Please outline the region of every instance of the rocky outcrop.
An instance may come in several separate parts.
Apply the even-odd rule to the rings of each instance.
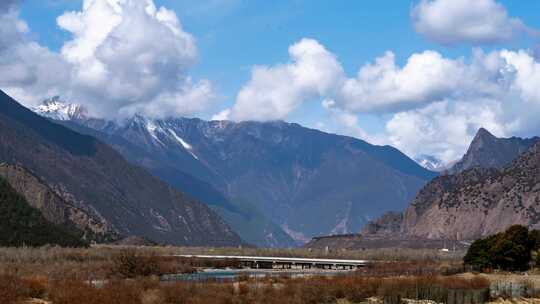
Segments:
[[[401,238],[447,239],[468,240],[475,239],[503,231],[510,226],[516,224],[524,225],[534,229],[540,228],[540,142],[533,146],[504,169],[485,169],[476,167],[454,175],[447,175],[438,177],[426,185],[403,214],[403,221],[399,229]],[[387,231],[383,228],[388,226],[387,221],[382,220],[378,225],[372,224],[370,232],[372,236],[383,235]]]
[[[366,236],[377,237],[386,237],[390,235],[407,238],[467,240],[474,239],[502,231],[512,224],[522,224],[533,228],[540,227],[540,198],[538,194],[540,187],[540,155],[539,151],[540,142],[538,138],[524,139],[514,137],[510,138],[497,138],[484,129],[480,129],[462,160],[453,167],[454,174],[442,175],[434,179],[421,189],[407,209],[400,215],[394,214],[380,218],[368,224],[363,232]]]
[[[403,213],[390,211],[386,213],[378,219],[371,221],[366,225],[362,231],[362,235],[377,235],[381,237],[393,237],[401,235],[401,231],[404,218]]]
[[[0,163],[0,177],[4,178],[18,193],[22,195],[29,204],[40,211],[45,219],[54,224],[59,225],[72,230],[74,229],[83,232],[83,239],[90,241],[103,242],[115,241],[118,237],[118,233],[104,218],[92,210],[84,210],[84,206],[77,207],[74,201],[69,201],[74,197],[67,192],[56,192],[49,187],[46,183],[26,169],[20,166]]]

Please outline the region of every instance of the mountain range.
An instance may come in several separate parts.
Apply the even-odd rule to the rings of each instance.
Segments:
[[[63,103],[58,98],[49,100],[33,110],[79,132],[94,136],[113,147],[132,163],[145,168],[157,177],[207,203],[217,212],[246,240],[260,246],[290,246],[296,243],[308,241],[312,236],[357,231],[371,219],[386,211],[404,208],[422,186],[437,174],[423,168],[395,148],[388,146],[375,146],[358,139],[330,134],[281,121],[259,122],[208,121],[185,118],[153,119],[137,115],[122,121],[111,121],[89,117],[84,109],[79,106]]]
[[[0,162],[12,166],[5,176],[18,172],[19,178],[13,177],[8,179],[16,189],[18,184],[31,180],[26,174],[30,174],[40,181],[41,187],[34,185],[39,193],[47,193],[50,197],[41,201],[54,208],[64,209],[54,211],[65,218],[67,212],[67,220],[72,221],[68,205],[57,202],[60,198],[71,206],[100,221],[120,236],[141,236],[160,243],[189,245],[235,246],[245,244],[235,232],[214,212],[204,204],[188,195],[178,191],[139,167],[129,163],[116,151],[95,138],[87,135],[83,135],[40,116],[22,106],[0,90]],[[12,169],[18,167],[24,168],[25,172]],[[27,193],[27,198],[37,194]]]
[[[437,239],[451,239],[470,240],[499,232],[514,224],[526,225],[532,228],[540,228],[540,141],[536,138],[527,139],[515,138],[497,138],[484,129],[480,129],[462,160],[453,167],[454,174],[444,174],[432,180],[421,190],[405,212],[389,214],[367,225],[362,232],[367,236]]]

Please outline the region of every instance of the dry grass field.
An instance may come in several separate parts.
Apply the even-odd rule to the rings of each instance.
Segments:
[[[493,282],[514,280],[521,283],[525,278],[540,287],[540,276],[532,274],[528,276],[513,274],[491,274],[487,275],[455,274],[462,271],[460,254],[421,250],[379,250],[326,252],[302,249],[281,250],[271,249],[140,247],[99,246],[86,249],[71,249],[51,247],[33,248],[0,248],[0,303],[11,304],[31,303],[36,304],[152,304],[260,303],[277,304],[360,303],[408,298],[430,298],[444,303],[451,293],[472,291],[481,296]],[[262,278],[239,277],[237,281],[175,282],[161,282],[158,277],[163,274],[190,273],[202,268],[233,268],[241,266],[235,261],[214,261],[171,257],[176,254],[256,255],[369,259],[377,262],[345,276],[292,278],[286,276]]]

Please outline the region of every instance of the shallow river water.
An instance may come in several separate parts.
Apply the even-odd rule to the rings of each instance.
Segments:
[[[292,278],[298,278],[314,276],[337,276],[350,274],[354,272],[341,270],[342,271],[318,270],[305,271],[285,270],[242,270],[244,269],[237,270],[229,269],[225,270],[217,269],[210,269],[200,272],[189,274],[179,274],[165,275],[161,277],[161,280],[166,282],[185,281],[225,281],[234,280],[240,277],[260,278],[275,277],[282,277],[284,276]]]

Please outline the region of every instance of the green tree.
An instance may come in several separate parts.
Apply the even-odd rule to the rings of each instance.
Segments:
[[[529,268],[532,260],[535,259],[533,263],[540,259],[538,250],[540,246],[540,232],[536,231],[529,231],[528,228],[520,225],[515,225],[508,228],[505,232],[496,234],[473,242],[464,258],[464,263],[471,266],[475,269],[480,270],[488,268],[496,268],[511,271],[523,271]]]

